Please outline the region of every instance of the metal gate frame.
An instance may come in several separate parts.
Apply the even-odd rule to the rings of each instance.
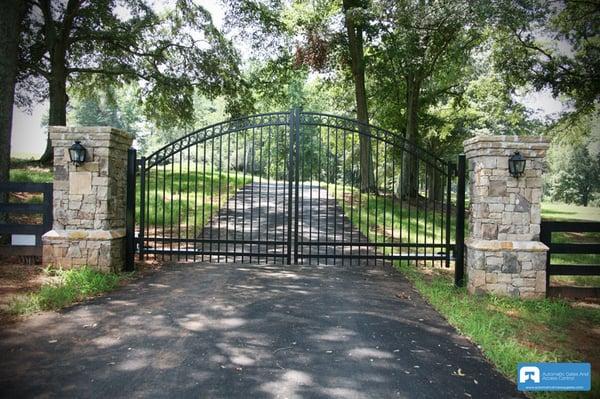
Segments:
[[[459,155],[457,164],[444,161],[414,144],[404,141],[400,150],[413,152],[433,159],[437,162],[446,164],[445,213],[445,242],[434,247],[445,249],[442,255],[424,255],[420,254],[396,255],[375,254],[349,255],[324,254],[309,255],[301,254],[298,248],[304,245],[333,245],[337,243],[313,241],[309,242],[299,240],[300,200],[300,170],[301,164],[300,145],[301,127],[311,126],[341,129],[346,133],[351,132],[387,142],[389,137],[398,137],[387,131],[372,125],[365,125],[356,120],[322,113],[302,112],[298,109],[293,109],[287,113],[276,113],[257,115],[230,121],[208,127],[221,126],[220,135],[261,127],[272,126],[269,117],[276,116],[280,118],[288,113],[289,149],[287,164],[287,212],[286,251],[284,256],[288,265],[297,264],[300,258],[317,257],[346,257],[372,259],[403,260],[443,260],[448,268],[450,260],[455,260],[455,283],[458,287],[463,284],[464,274],[464,236],[466,163],[464,155]],[[202,129],[183,137],[163,147],[149,156],[137,159],[136,150],[130,149],[128,155],[127,182],[126,245],[126,261],[125,270],[133,270],[135,253],[143,260],[146,252],[144,245],[145,212],[146,198],[145,192],[146,174],[152,166],[148,160],[153,159],[155,168],[160,160],[161,150],[164,158],[173,157],[185,149],[217,136],[200,135]],[[456,188],[456,218],[455,243],[450,242],[451,187],[453,177],[458,177]],[[140,208],[139,234],[135,235],[136,180],[139,175],[140,185]],[[413,242],[405,245],[401,243],[395,246],[414,248],[422,247],[429,248],[431,244]],[[267,118],[267,123],[247,123],[257,118]],[[376,243],[361,244],[370,247],[380,245]],[[381,134],[383,138],[373,134],[374,129]],[[282,126],[281,122],[277,122],[277,126]]]

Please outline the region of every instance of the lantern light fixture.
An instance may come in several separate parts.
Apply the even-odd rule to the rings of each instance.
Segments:
[[[83,164],[86,160],[87,151],[85,147],[81,143],[78,139],[69,149],[69,153],[71,161],[74,165],[79,166]]]
[[[518,178],[523,175],[525,168],[526,160],[518,151],[509,157],[508,163],[508,167],[510,175],[516,178]]]

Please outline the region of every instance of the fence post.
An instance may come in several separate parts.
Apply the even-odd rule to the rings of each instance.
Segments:
[[[146,214],[145,210],[146,204],[146,159],[143,155],[140,160],[139,169],[140,167],[140,207],[139,230],[138,237],[139,259],[142,262],[144,258],[144,239],[146,220],[145,221]]]
[[[458,176],[457,193],[456,199],[457,207],[456,217],[455,252],[455,284],[458,288],[464,285],[464,231],[465,227],[464,223],[465,219],[465,211],[466,159],[465,154],[460,154],[458,157],[458,167],[457,172]]]
[[[546,227],[543,221],[541,221],[540,226],[540,241],[547,246],[550,247],[551,243],[551,230]],[[549,289],[550,285],[550,277],[549,268],[550,270],[551,256],[549,251],[546,255],[546,296],[548,296]]]

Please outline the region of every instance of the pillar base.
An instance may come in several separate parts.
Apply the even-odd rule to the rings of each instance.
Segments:
[[[51,230],[42,236],[43,248],[43,266],[49,266],[67,268],[82,266],[87,266],[100,271],[109,272],[117,272],[123,270],[125,255],[125,229],[116,229],[114,230]]]
[[[539,241],[509,241],[470,239],[465,241],[466,253],[466,272],[468,277],[467,288],[470,293],[492,293],[498,295],[525,298],[542,298],[546,296],[546,259],[548,247]]]

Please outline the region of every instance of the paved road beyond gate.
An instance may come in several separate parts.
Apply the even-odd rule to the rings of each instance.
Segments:
[[[215,262],[277,262],[291,264],[340,259],[381,259],[438,261],[448,266],[451,259],[462,265],[464,218],[464,158],[459,158],[458,167],[386,130],[344,117],[293,110],[251,116],[219,123],[191,133],[165,146],[147,157],[136,159],[135,150],[130,151],[128,195],[128,249],[130,266],[136,251],[141,259],[149,255],[172,259],[200,260]],[[456,171],[459,175],[455,201],[452,196]]]

